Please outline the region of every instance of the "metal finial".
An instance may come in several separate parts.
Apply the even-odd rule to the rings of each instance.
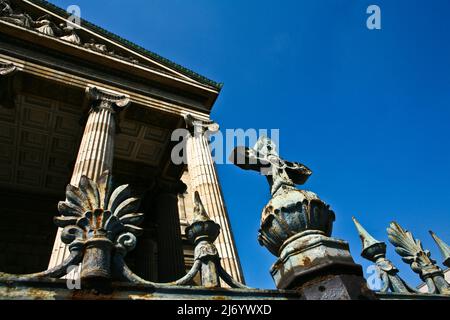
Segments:
[[[370,260],[374,260],[376,255],[386,252],[385,247],[386,247],[385,243],[377,240],[370,234],[364,228],[357,220],[355,217],[351,217],[356,227],[362,242],[363,249],[361,255],[365,258]],[[375,248],[376,247],[380,250],[370,250]]]
[[[393,263],[386,258],[386,244],[375,239],[366,231],[356,219],[355,217],[352,217],[363,244],[363,248],[361,256],[375,263],[379,276],[384,285],[380,288],[380,292],[385,293],[389,291],[396,293],[407,294],[416,293],[415,289],[410,286],[398,275],[399,271]]]
[[[358,221],[355,217],[352,217],[352,219],[358,231],[361,240],[363,245],[363,249],[365,249],[375,244],[381,243],[381,242],[375,239],[372,235],[368,233]]]
[[[193,223],[196,222],[203,221],[203,222],[211,220],[206,211],[202,202],[199,194],[198,191],[195,191],[194,196],[194,206],[193,219]]]
[[[443,271],[435,264],[435,262],[431,257],[431,253],[427,250],[423,249],[421,241],[417,239],[415,239],[412,233],[404,229],[397,222],[392,222],[387,230],[388,232],[389,241],[396,247],[395,251],[400,255],[405,263],[409,264],[412,270],[420,275],[422,281],[426,282],[430,294],[441,294],[450,295],[450,284],[446,282]]]
[[[441,239],[432,231],[429,231],[429,232],[438,246],[444,258],[444,262],[443,263],[445,266],[450,267],[450,247]]]

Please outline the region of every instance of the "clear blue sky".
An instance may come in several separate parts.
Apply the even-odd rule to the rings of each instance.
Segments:
[[[84,18],[157,53],[213,79],[226,83],[211,116],[224,128],[281,128],[281,155],[287,159],[304,163],[315,172],[304,187],[319,194],[336,212],[334,236],[348,240],[355,259],[365,267],[369,265],[360,257],[361,245],[350,217],[354,214],[376,238],[387,241],[386,226],[394,219],[421,239],[437,261],[442,261],[440,254],[427,232],[431,228],[449,243],[450,163],[450,2],[446,0],[372,0],[247,1],[227,0],[133,0],[125,1],[51,0],[62,8],[72,4],[80,4]],[[270,197],[265,178],[229,165],[221,165],[218,169],[246,279],[250,286],[272,288],[273,283],[268,271],[275,258],[256,242],[261,210]],[[382,31],[369,31],[366,27],[366,8],[371,4],[380,5],[382,12]],[[411,284],[417,285],[420,281],[397,256],[389,244],[389,258],[394,261]]]

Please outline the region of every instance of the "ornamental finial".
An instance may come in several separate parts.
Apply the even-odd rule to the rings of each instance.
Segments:
[[[302,164],[284,160],[278,154],[276,144],[270,139],[263,135],[259,139],[253,148],[242,147],[236,147],[230,156],[230,161],[237,166],[245,170],[257,171],[266,177],[271,189],[272,198],[263,210],[261,220],[261,225],[258,236],[259,243],[267,248],[275,256],[280,256],[280,250],[285,242],[293,236],[299,234],[309,234],[313,233],[331,236],[332,226],[335,219],[334,213],[315,193],[304,190],[298,190],[295,186],[305,183],[313,171]]]
[[[241,147],[236,147],[230,156],[230,161],[237,166],[245,170],[259,171],[263,175],[265,175],[270,186],[272,195],[274,195],[284,187],[294,189],[296,185],[300,185],[304,184],[312,173],[312,171],[304,165],[299,163],[287,161],[280,157],[276,149],[276,145],[272,140],[265,136],[261,136],[253,148]]]
[[[202,202],[199,194],[198,191],[195,191],[194,196],[194,203],[193,218],[193,222],[200,222],[200,221],[204,222],[209,221],[211,220],[206,211]]]
[[[377,240],[370,235],[354,217],[352,217],[361,239],[363,245],[363,249],[361,255],[364,258],[375,263],[378,273],[383,285],[380,289],[380,292],[385,293],[389,291],[396,293],[409,294],[417,292],[414,288],[409,285],[398,275],[399,271],[396,267],[390,260],[386,258],[386,243]]]
[[[403,261],[411,266],[411,268],[414,272],[418,273],[422,280],[426,283],[431,294],[450,294],[450,284],[446,282],[443,271],[436,265],[434,260],[431,257],[431,253],[427,250],[423,249],[421,241],[417,239],[415,239],[411,232],[404,230],[397,222],[392,222],[387,230],[388,231],[389,241],[396,247],[395,251],[401,256]]]
[[[83,175],[80,180],[79,187],[68,185],[66,191],[66,200],[59,202],[58,209],[61,215],[54,218],[55,224],[63,229],[61,237],[63,242],[69,245],[69,251],[77,250],[81,247],[84,248],[84,252],[81,275],[82,279],[108,279],[112,276],[110,263],[112,255],[118,254],[124,256],[136,246],[136,236],[140,235],[144,230],[137,226],[143,222],[144,214],[138,212],[140,198],[130,197],[130,189],[128,185],[123,185],[113,189],[110,172],[106,171],[95,181]]]
[[[441,239],[432,231],[429,231],[429,232],[438,246],[444,258],[444,262],[443,263],[445,266],[450,267],[450,247]]]
[[[365,258],[372,261],[376,260],[377,255],[384,253],[386,253],[386,244],[383,242],[377,240],[370,234],[364,228],[358,221],[355,217],[351,217],[354,223],[359,234],[359,236],[362,242],[363,249],[361,255]]]

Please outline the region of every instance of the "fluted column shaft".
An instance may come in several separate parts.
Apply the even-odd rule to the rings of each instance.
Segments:
[[[178,213],[178,198],[176,193],[165,192],[161,192],[158,196],[156,208],[157,214],[158,234],[158,280],[161,282],[169,282],[182,277],[185,275],[185,271],[183,251],[183,247],[180,228],[180,221]]]
[[[88,88],[87,93],[92,102],[75,165],[70,184],[77,187],[82,175],[84,175],[95,181],[105,170],[112,171],[114,152],[114,143],[116,128],[115,113],[119,107],[124,107],[129,104],[128,98],[124,96],[116,95],[111,94],[96,88]],[[61,240],[61,236],[62,228],[59,228],[56,237],[49,265],[49,269],[58,265],[69,255],[68,247]]]
[[[221,232],[215,243],[221,259],[223,267],[232,277],[243,283],[244,279],[233,237],[228,216],[218,178],[215,165],[213,161],[207,135],[202,127],[196,127],[187,139],[186,143],[187,161],[188,169],[191,179],[191,183],[193,191],[198,191],[205,207],[212,220],[221,225]]]
[[[72,185],[77,186],[82,175],[84,175],[94,180],[98,177],[106,170],[111,170],[113,161],[114,151],[114,138],[116,127],[113,111],[105,108],[99,109],[91,109],[85,129],[79,151],[75,165],[71,181]]]

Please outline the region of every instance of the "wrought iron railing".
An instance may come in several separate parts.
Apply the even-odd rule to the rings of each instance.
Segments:
[[[430,251],[424,249],[420,240],[414,238],[412,233],[404,229],[397,222],[392,222],[387,229],[389,242],[395,247],[395,252],[401,256],[403,261],[409,265],[413,271],[419,275],[421,280],[428,286],[428,294],[433,294],[450,295],[450,285],[446,280],[443,271],[431,257]],[[375,239],[369,234],[355,218],[353,218],[355,224],[362,241],[363,248],[361,256],[370,261],[376,263],[377,271],[383,283],[380,293],[418,294],[420,292],[406,283],[399,275],[399,270],[390,260],[386,258],[386,243]],[[442,240],[430,231],[444,258],[443,264],[449,268],[450,262],[450,247]]]
[[[25,275],[17,275],[0,273],[0,278],[12,277],[16,279],[31,281],[46,278],[60,278],[70,273],[71,267],[81,264],[81,282],[85,288],[108,286],[112,280],[120,280],[137,284],[159,286],[168,286],[194,285],[193,278],[200,273],[201,285],[207,288],[220,287],[220,279],[233,288],[249,288],[235,280],[222,268],[219,255],[214,243],[220,231],[220,226],[208,217],[197,191],[195,195],[195,203],[193,220],[191,225],[187,227],[186,232],[188,238],[195,246],[195,261],[190,271],[182,278],[169,283],[161,283],[151,282],[143,279],[131,271],[124,261],[124,257],[136,247],[137,237],[144,231],[139,226],[144,218],[144,214],[136,212],[139,206],[139,199],[131,196],[130,187],[124,184],[114,189],[111,175],[106,171],[95,182],[83,175],[78,187],[68,185],[66,191],[66,200],[58,204],[59,216],[54,219],[57,226],[63,228],[61,239],[69,247],[70,255],[59,265],[43,272]]]

